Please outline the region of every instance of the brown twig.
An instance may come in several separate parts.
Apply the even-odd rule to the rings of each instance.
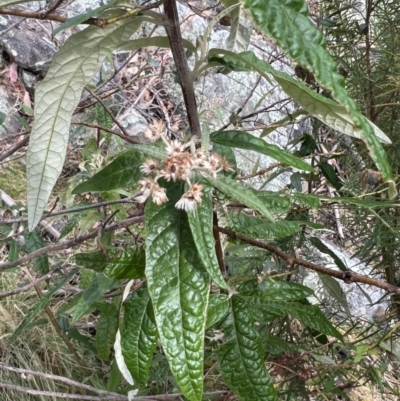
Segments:
[[[85,122],[71,121],[71,124],[76,125],[80,125],[89,127],[107,132],[120,137],[128,142],[135,144],[139,144],[140,142],[137,138],[118,132],[103,126],[97,124]]]
[[[343,281],[347,284],[355,283],[358,282],[380,288],[390,293],[400,294],[400,288],[396,286],[383,281],[360,275],[351,271],[342,272],[324,267],[305,260],[288,255],[279,248],[270,245],[263,241],[253,239],[242,234],[226,228],[218,227],[218,230],[232,238],[235,238],[249,244],[270,251],[285,261],[290,265],[299,265],[317,272],[334,277]]]
[[[69,241],[65,241],[47,246],[31,253],[12,262],[8,262],[0,263],[0,272],[11,268],[19,266],[28,262],[38,256],[52,252],[63,250],[67,249],[80,244],[90,239],[96,238],[100,229],[103,229],[104,232],[114,231],[119,229],[124,228],[137,223],[143,220],[143,216],[137,216],[118,222],[114,223],[104,228],[99,227],[91,232],[87,234],[79,236],[74,239]]]
[[[189,69],[187,62],[185,50],[183,44],[178,14],[177,9],[176,0],[167,0],[164,5],[164,11],[168,20],[165,27],[170,44],[182,91],[188,119],[191,135],[201,138],[201,130],[194,88],[192,75]]]
[[[113,395],[113,393],[109,393],[109,395],[92,396],[76,394],[64,393],[55,392],[49,391],[38,390],[21,386],[5,383],[0,383],[0,388],[2,388],[25,393],[33,395],[41,395],[51,397],[58,397],[62,399],[72,399],[88,401],[128,401],[128,396],[121,394]],[[176,398],[182,395],[178,393],[174,393],[172,394],[164,394],[160,395],[148,396],[139,397],[135,396],[135,401],[147,401],[166,400]],[[226,391],[216,391],[204,393],[204,396],[209,396],[218,395],[226,393]]]
[[[60,376],[31,370],[18,368],[11,366],[5,364],[0,362],[0,369],[6,370],[22,374],[36,376],[65,383],[71,386],[82,388],[95,393],[113,396],[121,396],[120,394],[111,392],[93,387],[85,384],[83,384],[65,377]]]
[[[61,267],[58,268],[53,270],[45,275],[38,278],[26,285],[22,287],[16,288],[12,290],[6,292],[0,293],[0,299],[5,298],[9,296],[15,295],[27,291],[41,282],[50,279],[53,274],[61,269]],[[0,366],[1,368],[1,363]]]
[[[53,5],[46,10],[42,11],[42,19],[44,19],[50,14],[57,10],[57,8],[61,5],[64,0],[57,0]]]
[[[1,161],[12,155],[19,149],[28,144],[30,136],[27,136],[26,137],[19,141],[13,146],[6,151],[1,153],[0,157],[0,161]]]

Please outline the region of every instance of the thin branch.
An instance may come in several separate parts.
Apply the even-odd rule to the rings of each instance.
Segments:
[[[99,102],[104,109],[106,113],[110,116],[113,121],[119,128],[122,132],[125,137],[129,137],[129,136],[125,129],[115,116],[113,114],[111,111],[99,96],[93,92],[90,88],[86,87],[85,89]]]
[[[13,154],[19,149],[28,144],[29,140],[29,136],[26,137],[19,141],[13,146],[6,151],[2,152],[2,153],[0,156],[0,161],[4,160],[5,159]]]
[[[39,390],[34,389],[16,385],[5,383],[0,383],[0,388],[3,388],[15,391],[19,391],[25,393],[33,395],[39,395],[51,397],[57,397],[65,399],[72,399],[88,401],[128,401],[128,396],[120,394],[116,395],[111,394],[102,396],[92,396],[76,394],[63,393]],[[175,399],[182,395],[182,394],[176,393],[171,394],[166,394],[150,396],[138,397],[134,397],[135,401],[141,401],[164,400],[175,398]],[[227,391],[216,391],[204,393],[204,396],[211,396],[225,394]]]
[[[270,245],[263,241],[253,239],[239,233],[226,228],[218,227],[218,230],[232,238],[235,238],[249,244],[270,251],[285,261],[290,265],[299,265],[317,272],[334,277],[343,281],[347,284],[355,283],[358,282],[380,288],[390,293],[400,294],[400,288],[396,286],[383,281],[360,275],[351,271],[342,272],[324,267],[305,260],[288,255],[279,248]]]
[[[59,6],[61,5],[64,0],[57,0],[53,5],[46,10],[41,12],[42,14],[42,18],[46,18],[47,16],[48,15],[56,11]]]
[[[52,252],[68,249],[72,247],[80,244],[90,239],[96,238],[100,229],[104,232],[108,232],[117,230],[123,228],[128,227],[139,222],[143,220],[143,216],[137,216],[118,222],[112,224],[104,228],[100,226],[93,231],[87,234],[79,236],[74,239],[69,241],[65,241],[47,246],[18,259],[12,262],[6,262],[0,263],[0,272],[11,268],[19,266],[28,262],[38,256]]]
[[[84,384],[78,382],[65,377],[46,373],[42,372],[39,372],[27,369],[23,369],[10,366],[0,362],[0,369],[8,370],[9,371],[28,375],[37,376],[48,379],[62,382],[67,384],[71,386],[82,388],[89,391],[95,392],[99,394],[103,394],[112,396],[116,396],[120,397],[122,395],[120,394],[100,389]]]
[[[97,203],[79,207],[68,209],[57,211],[52,213],[44,214],[41,218],[49,218],[83,211],[107,206],[117,204],[136,203],[137,201],[132,199],[140,193],[135,193],[129,198],[109,201]],[[28,221],[28,218],[20,218],[16,219],[0,220],[0,223],[6,225]],[[135,216],[130,216],[133,217]]]
[[[178,14],[177,9],[176,0],[167,0],[164,5],[164,11],[168,20],[165,27],[170,44],[182,91],[186,109],[191,135],[201,138],[201,130],[193,82],[193,78],[187,63],[186,54],[183,44]]]
[[[101,130],[112,134],[118,136],[123,139],[130,143],[137,144],[142,143],[135,137],[129,136],[127,133],[125,134],[116,131],[106,127],[96,124],[92,123],[75,121],[71,121],[71,124],[76,125],[80,125],[89,127]]]
[[[53,274],[61,269],[61,267],[60,267],[53,270],[45,275],[40,277],[36,279],[30,283],[22,287],[16,288],[12,290],[6,292],[0,293],[0,299],[4,298],[24,292],[28,291],[30,289],[41,282],[47,280],[51,278]],[[1,364],[0,362],[0,366],[1,368]]]

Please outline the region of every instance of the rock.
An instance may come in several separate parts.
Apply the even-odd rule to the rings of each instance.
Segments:
[[[17,119],[18,113],[14,107],[15,103],[14,99],[7,93],[6,87],[2,85],[0,80],[0,113],[2,113],[6,116],[2,124],[0,124],[0,138],[3,138],[10,134],[14,134],[19,132],[21,128],[21,125]]]
[[[1,32],[6,30],[12,25],[19,21],[18,17],[6,16],[0,20],[0,49],[6,52],[13,61],[23,68],[31,71],[44,73],[48,68],[53,56],[57,50],[55,46],[47,37],[48,33],[43,30],[30,30],[22,23],[13,28],[1,36]]]

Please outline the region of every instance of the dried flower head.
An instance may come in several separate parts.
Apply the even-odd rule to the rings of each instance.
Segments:
[[[149,139],[152,143],[153,142],[157,140],[164,135],[165,130],[165,126],[163,122],[161,121],[157,121],[149,125],[144,134],[145,138]]]
[[[173,180],[174,182],[178,179],[183,180],[187,180],[191,170],[192,164],[193,164],[191,160],[189,152],[184,152],[184,153],[166,158],[164,161],[163,168],[159,174],[164,177],[167,181]]]
[[[153,192],[155,188],[159,187],[159,186],[153,179],[149,178],[145,178],[145,179],[138,181],[141,186],[140,190],[142,193],[142,195],[136,197],[135,199],[140,203],[144,203],[152,193]]]
[[[180,141],[175,139],[171,142],[169,142],[166,146],[167,155],[172,156],[178,155],[185,151],[186,146],[181,144],[181,142]]]
[[[154,203],[157,203],[155,204],[160,205],[168,201],[168,199],[166,195],[166,189],[158,186],[158,188],[154,190],[152,196]]]
[[[203,186],[199,184],[193,184],[188,191],[184,194],[183,194],[181,198],[175,205],[176,208],[184,210],[188,212],[194,211],[197,207],[198,204],[201,203],[202,199],[203,191],[202,193]]]
[[[152,159],[147,159],[140,167],[140,169],[142,173],[147,175],[149,174],[156,173],[159,166],[157,161]]]

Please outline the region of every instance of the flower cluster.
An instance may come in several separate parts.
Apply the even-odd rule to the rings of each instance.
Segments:
[[[162,134],[161,136],[166,146],[167,157],[162,162],[152,159],[148,159],[141,165],[140,169],[144,175],[151,176],[139,181],[141,195],[135,198],[142,204],[151,196],[154,202],[159,205],[168,201],[165,189],[158,184],[158,179],[163,178],[167,181],[174,181],[181,180],[188,183],[189,189],[176,204],[176,208],[188,211],[193,211],[202,200],[203,192],[203,187],[201,184],[191,183],[190,178],[193,172],[197,171],[207,173],[216,177],[218,173],[223,170],[228,170],[232,171],[232,165],[227,162],[226,159],[215,153],[210,153],[199,150],[191,153],[188,149],[192,143],[184,144],[177,140],[167,141]]]

